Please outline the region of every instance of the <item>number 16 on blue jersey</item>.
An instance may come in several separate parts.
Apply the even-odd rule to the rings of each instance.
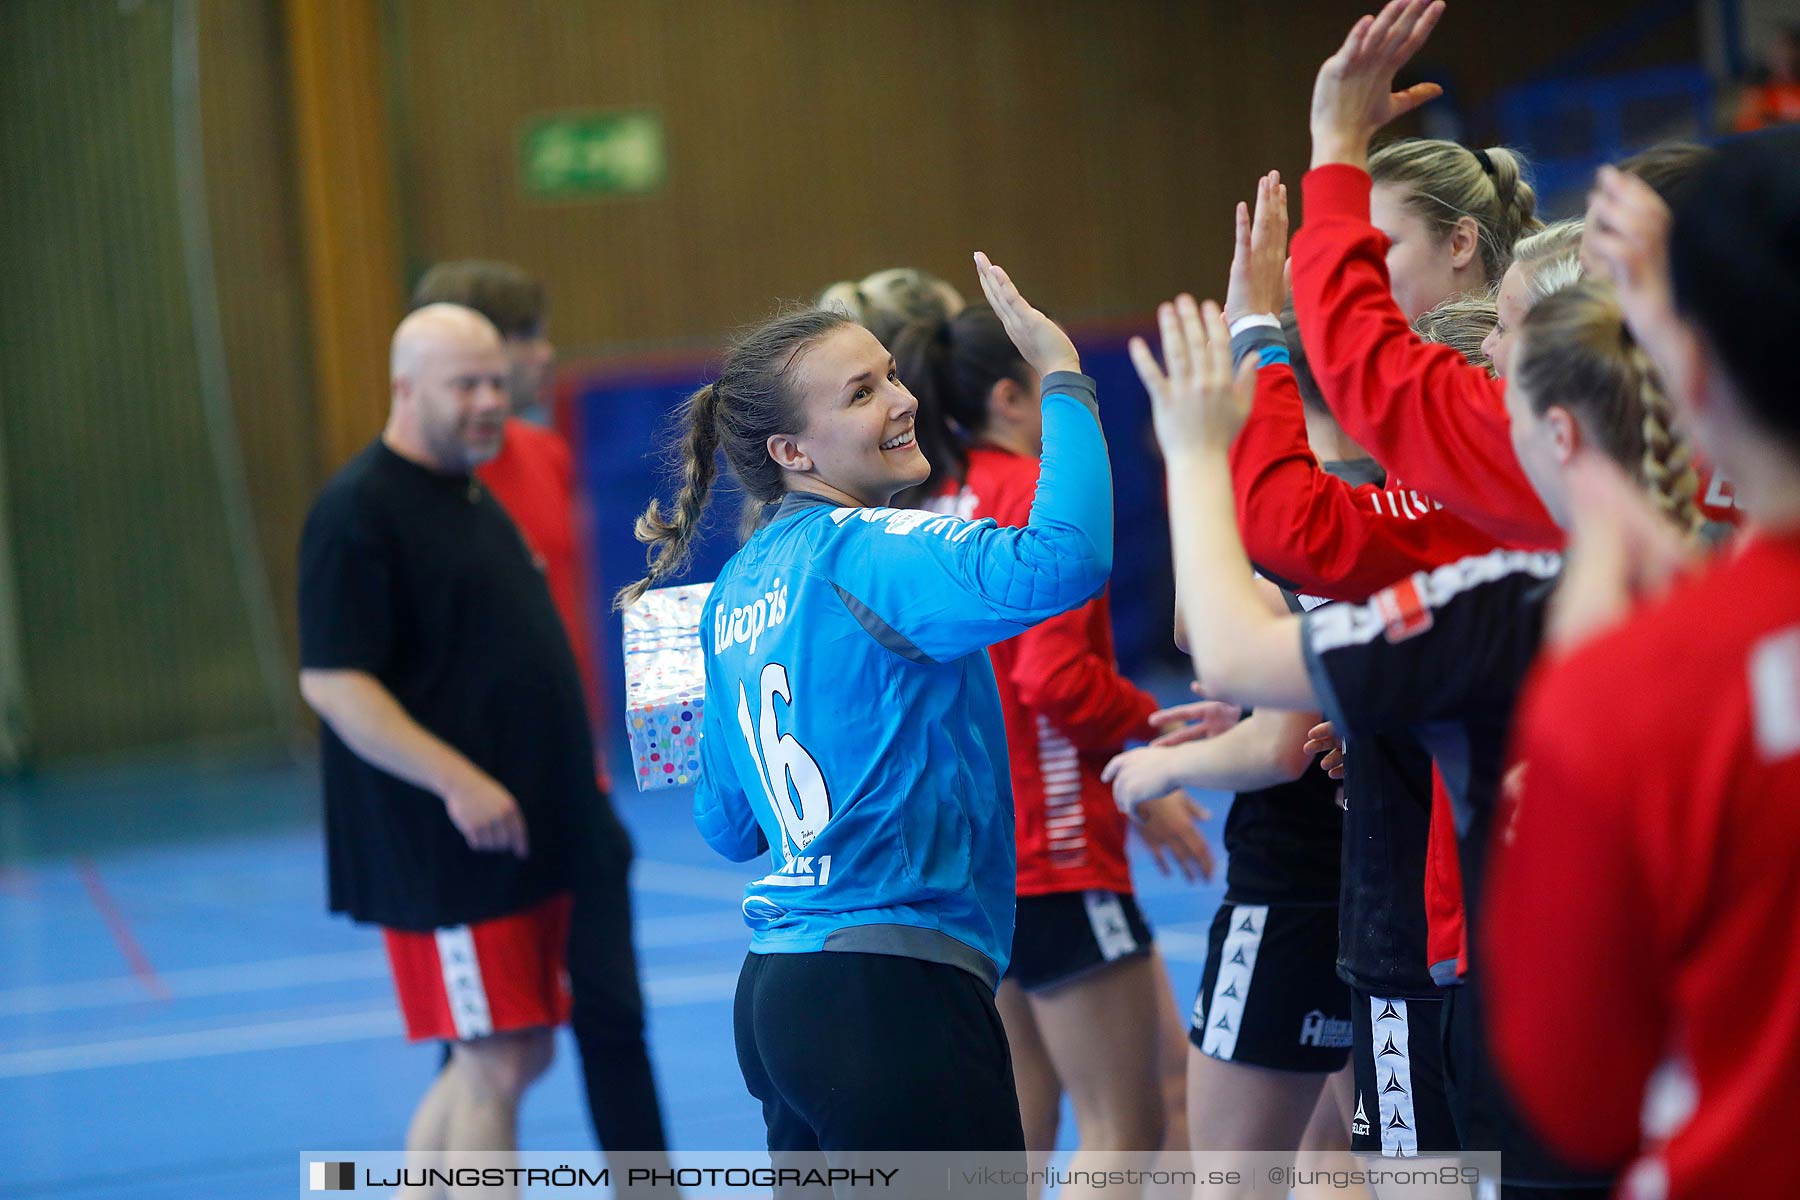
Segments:
[[[786,665],[773,661],[762,667],[757,684],[758,699],[754,715],[745,684],[740,680],[737,690],[737,718],[763,792],[781,828],[783,857],[792,860],[817,837],[833,814],[828,785],[817,762],[791,733],[781,733],[775,706],[777,697],[791,712],[793,691]]]

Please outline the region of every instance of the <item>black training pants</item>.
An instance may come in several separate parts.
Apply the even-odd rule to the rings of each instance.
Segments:
[[[633,941],[628,875],[633,852],[628,836],[603,793],[597,807],[572,823],[568,865],[573,895],[567,962],[573,1002],[571,1025],[579,1052],[592,1124],[599,1144],[606,1152],[667,1150],[667,1140],[644,1036],[644,1010]]]
[[[989,988],[973,974],[950,965],[877,953],[748,954],[740,975],[733,1014],[738,1058],[749,1090],[762,1104],[771,1156],[820,1154],[834,1163],[868,1151],[960,1151],[1023,1156],[1024,1140],[1007,1040]]]

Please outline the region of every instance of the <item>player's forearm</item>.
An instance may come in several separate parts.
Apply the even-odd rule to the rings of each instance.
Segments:
[[[365,672],[351,670],[301,671],[301,691],[308,704],[357,755],[375,766],[414,785],[443,796],[457,780],[479,771],[466,757],[417,723],[381,683]]]
[[[1198,450],[1168,461],[1177,593],[1188,630],[1197,676],[1212,696],[1234,702],[1297,710],[1316,704],[1300,653],[1296,619],[1272,615],[1258,596],[1252,571],[1237,529],[1227,455],[1221,451]]]
[[[1235,792],[1255,791],[1293,781],[1303,774],[1312,758],[1303,751],[1306,732],[1317,719],[1310,716],[1265,709],[1258,711],[1235,727],[1214,737],[1169,748],[1170,776],[1175,785],[1191,788]]]

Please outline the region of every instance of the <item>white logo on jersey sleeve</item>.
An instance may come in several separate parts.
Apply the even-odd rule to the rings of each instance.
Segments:
[[[990,518],[969,521],[924,510],[910,509],[840,507],[832,511],[830,518],[835,524],[842,525],[853,519],[872,524],[880,524],[889,535],[907,535],[918,531],[942,537],[954,543],[961,543],[979,529],[995,525]]]

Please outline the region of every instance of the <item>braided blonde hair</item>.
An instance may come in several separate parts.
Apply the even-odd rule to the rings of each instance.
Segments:
[[[1692,451],[1675,426],[1671,407],[1655,368],[1624,326],[1623,313],[1611,288],[1596,280],[1584,280],[1550,296],[1532,308],[1522,326],[1512,379],[1528,393],[1533,411],[1541,417],[1551,406],[1564,409],[1578,421],[1584,435],[1641,483],[1652,502],[1685,534],[1695,536],[1702,522],[1696,500],[1698,477],[1692,465]]]
[[[658,499],[652,498],[634,525],[634,537],[648,546],[646,575],[619,592],[613,605],[617,609],[628,607],[659,582],[679,572],[691,558],[693,538],[701,522],[717,471],[716,457],[719,443],[716,412],[719,392],[714,384],[708,384],[691,395],[683,405],[682,420],[686,427],[682,448],[682,484],[668,516],[664,515]]]
[[[1673,408],[1656,370],[1641,347],[1633,343],[1628,350],[1640,381],[1641,428],[1644,450],[1638,472],[1654,504],[1689,537],[1697,536],[1706,519],[1697,504],[1699,481],[1690,444],[1675,429]]]

